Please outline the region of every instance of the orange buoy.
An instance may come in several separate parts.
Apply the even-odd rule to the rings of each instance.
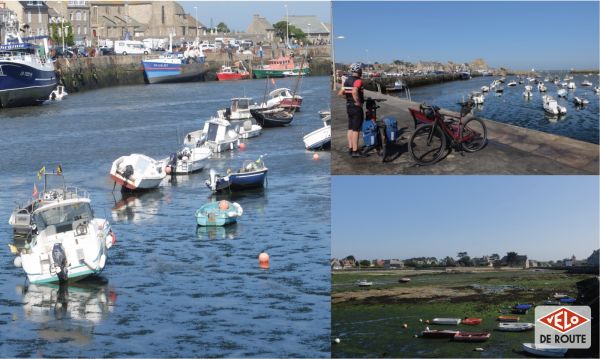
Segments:
[[[165,172],[167,175],[171,174],[172,171],[171,166],[166,166],[165,168]]]
[[[269,255],[265,252],[261,252],[258,257],[259,261],[259,267],[263,269],[268,269],[269,267]]]
[[[314,153],[312,158],[314,159],[312,160],[318,160],[319,159],[319,155],[316,153]]]
[[[246,144],[244,143],[240,143],[239,148],[240,150],[244,150],[246,148]]]
[[[229,203],[227,201],[223,200],[222,199],[219,203],[219,209],[224,210],[230,209],[229,208]]]

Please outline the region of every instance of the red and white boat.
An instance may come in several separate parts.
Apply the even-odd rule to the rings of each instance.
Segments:
[[[149,157],[142,154],[132,154],[128,156],[123,156],[114,161],[111,167],[110,176],[116,184],[121,185],[123,189],[134,190],[145,190],[157,188],[161,182],[166,176],[164,169],[164,164]]]
[[[279,88],[272,91],[268,94],[269,98],[264,107],[269,108],[281,107],[286,108],[292,108],[296,111],[300,111],[301,105],[302,105],[303,97],[299,95],[294,95],[290,89],[286,88]]]
[[[236,63],[236,66],[229,66],[223,65],[220,71],[216,74],[219,81],[232,81],[246,79],[250,79],[250,74],[241,63]],[[241,64],[241,69],[240,67]]]
[[[454,341],[471,342],[483,342],[487,340],[491,337],[491,333],[487,332],[466,332],[460,331],[454,335]]]
[[[467,317],[463,319],[462,318],[461,324],[466,325],[477,325],[481,323],[483,319],[479,318],[473,318]]]

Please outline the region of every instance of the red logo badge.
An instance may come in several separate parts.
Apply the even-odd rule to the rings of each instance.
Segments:
[[[578,314],[566,308],[560,308],[537,320],[538,321],[562,333],[565,333],[589,321],[589,319]]]

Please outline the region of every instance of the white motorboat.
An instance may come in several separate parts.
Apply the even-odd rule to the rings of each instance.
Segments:
[[[564,348],[556,347],[548,345],[531,343],[523,343],[522,345],[524,351],[533,355],[543,357],[564,357],[568,349]]]
[[[243,120],[253,118],[249,110],[257,107],[257,105],[251,103],[253,98],[244,97],[242,98],[232,98],[230,107],[229,107],[224,110],[218,110],[218,116],[223,118],[229,121],[236,120]]]
[[[261,126],[257,124],[252,120],[246,120],[240,124],[239,123],[234,125],[236,131],[240,139],[246,139],[259,136],[261,134],[262,128]]]
[[[188,133],[184,138],[184,145],[195,147],[205,146],[218,153],[238,148],[240,143],[238,134],[230,122],[222,118],[217,118],[213,117],[205,122],[202,130],[200,130]]]
[[[323,118],[331,115],[331,110],[321,110],[318,112],[321,118]]]
[[[588,80],[584,80],[581,84],[581,86],[585,86],[588,87],[592,86],[592,83]]]
[[[110,172],[111,177],[115,183],[121,185],[123,189],[136,190],[145,190],[157,188],[162,181],[166,176],[164,169],[164,164],[145,155],[141,154],[132,154],[127,156],[123,156],[114,161],[111,167]]]
[[[161,160],[167,174],[188,174],[202,170],[206,164],[206,160],[211,156],[212,152],[210,148],[203,146],[194,147],[190,146],[183,146],[178,152],[174,153],[168,158]]]
[[[62,85],[58,85],[51,93],[49,96],[49,100],[52,101],[61,101],[64,97],[68,95],[68,94],[65,90],[64,86]]]
[[[575,96],[573,100],[573,101],[576,105],[581,106],[589,104],[589,100]]]
[[[485,98],[482,92],[473,92],[470,94],[470,98],[476,105],[483,104]]]
[[[557,91],[557,95],[560,97],[567,97],[567,95],[568,93],[566,89],[560,89]]]
[[[559,86],[564,87],[566,88],[568,85],[568,83],[566,82],[561,82],[559,85]]]
[[[490,90],[489,86],[485,86],[485,85],[481,87],[481,92],[485,92],[484,93],[489,91]]]
[[[517,85],[517,82],[513,80],[514,81],[510,81],[507,85],[509,87],[513,87]]]
[[[533,95],[531,91],[526,90],[526,91],[523,92],[523,96],[528,99],[532,98]]]
[[[264,103],[259,107],[266,108],[273,108],[277,107],[292,108],[296,111],[300,111],[303,99],[300,95],[294,95],[290,89],[286,88],[279,88],[272,91],[268,94],[269,98],[266,103]]]
[[[557,101],[550,96],[545,94],[542,98],[543,102],[543,107],[545,111],[553,115],[561,115],[566,113],[566,107],[558,105]]]
[[[524,87],[525,91],[529,91],[531,92],[533,88],[531,85],[527,85]]]
[[[402,80],[398,79],[394,82],[394,85],[392,86],[388,86],[384,89],[388,92],[396,92],[404,90],[406,86]]]
[[[499,323],[498,326],[497,330],[499,331],[503,331],[518,332],[531,330],[535,328],[535,326],[533,323],[529,323],[503,322],[504,323]]]
[[[567,84],[567,88],[570,89],[576,89],[576,84],[574,82],[570,82]]]
[[[461,319],[459,318],[434,318],[432,321],[433,324],[444,325],[459,325],[461,321]]]
[[[598,87],[594,87],[594,91],[596,94],[600,94],[600,86],[596,86]]]
[[[373,283],[364,279],[358,281],[357,284],[360,287],[369,287],[373,285]]]
[[[331,115],[330,115],[322,119],[324,126],[308,134],[303,137],[303,141],[306,149],[310,150],[325,149],[330,148],[331,144],[331,127],[330,123],[331,119]]]
[[[105,267],[109,248],[115,244],[116,238],[107,219],[95,218],[91,206],[91,201],[88,192],[80,189],[67,187],[63,182],[62,187],[57,187],[52,189],[46,188],[47,176],[45,174],[45,183],[43,193],[32,212],[30,217],[32,226],[31,235],[31,242],[23,248],[18,249],[14,264],[18,267],[22,267],[27,275],[29,282],[34,284],[60,282],[73,282],[89,276],[99,274]]]
[[[546,92],[547,90],[547,89],[543,82],[540,82],[538,85],[538,91],[541,92]]]

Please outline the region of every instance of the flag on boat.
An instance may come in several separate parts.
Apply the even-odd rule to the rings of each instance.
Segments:
[[[58,166],[56,169],[56,174],[61,175],[62,175],[62,167],[63,166],[59,165]]]
[[[38,175],[38,180],[41,180],[41,178],[45,173],[45,166],[43,166],[38,172],[37,177]]]
[[[34,182],[32,197],[36,197],[38,195],[38,191],[35,183]]]

